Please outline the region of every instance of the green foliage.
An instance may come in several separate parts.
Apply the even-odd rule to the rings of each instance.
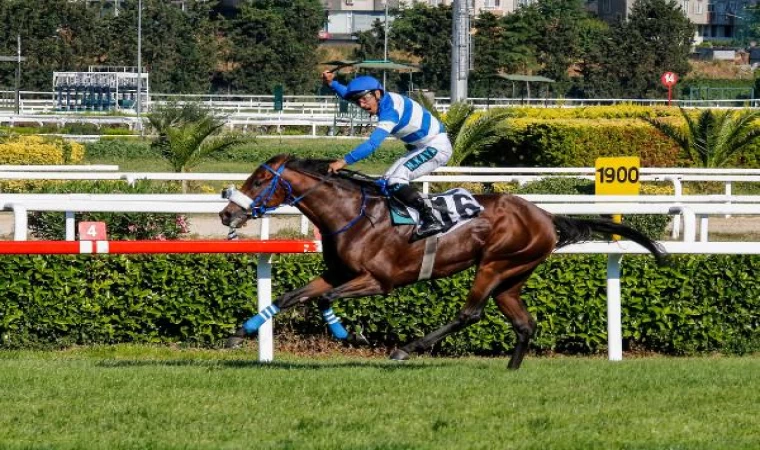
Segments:
[[[394,21],[389,33],[389,40],[393,45],[395,49],[408,53],[420,59],[420,65],[422,69],[421,80],[417,79],[417,84],[431,90],[446,92],[450,91],[451,54],[452,11],[450,6],[431,7],[421,2],[414,2],[411,6],[401,10]]]
[[[98,5],[91,2],[72,2],[65,0],[44,0],[34,3],[23,0],[6,0],[0,3],[0,19],[7,25],[0,30],[0,53],[8,55],[16,52],[16,36],[20,33],[24,55],[28,60],[24,63],[21,90],[50,90],[51,72],[65,70],[86,71],[89,65],[134,66],[137,43],[137,0],[120,1],[119,15],[101,14]],[[209,20],[210,5],[206,2],[186,1],[186,11],[162,0],[143,0],[142,33],[143,65],[150,70],[151,89],[160,92],[208,92],[210,85],[210,74],[216,67],[216,51],[215,26]],[[15,67],[4,63],[0,69],[0,85],[12,86]]]
[[[582,166],[593,167],[597,158],[603,156],[640,156],[642,166],[651,167],[676,167],[682,164],[677,146],[666,140],[655,130],[636,120],[600,120],[592,121],[567,119],[549,120],[513,119],[503,140],[484,153],[476,163],[497,166],[576,167]]]
[[[229,37],[232,44],[232,60],[235,66],[230,73],[225,75],[232,90],[236,91],[261,93],[272,92],[275,85],[282,84],[286,92],[302,93],[316,91],[318,81],[314,69],[317,63],[316,50],[318,43],[318,33],[324,22],[324,8],[318,0],[262,0],[253,2],[242,2],[238,13],[230,22]]]
[[[722,167],[734,161],[737,155],[744,153],[760,138],[760,129],[754,123],[760,116],[760,111],[747,110],[736,113],[732,111],[717,112],[712,110],[703,110],[695,120],[691,115],[681,108],[681,114],[686,124],[686,131],[678,127],[658,119],[644,118],[644,120],[676,143],[688,157],[693,165],[703,167]]]
[[[91,160],[93,159],[98,160],[102,159],[117,160],[140,158],[155,158],[160,157],[159,151],[148,143],[144,141],[121,139],[105,140],[101,139],[100,141],[85,143],[85,154],[87,159]]]
[[[187,103],[180,105],[171,102],[158,108],[148,116],[151,127],[158,133],[158,138],[151,144],[176,172],[187,172],[206,158],[211,155],[223,153],[233,147],[246,141],[239,135],[222,133],[225,123],[224,119],[215,115],[209,110],[196,103]]]
[[[214,346],[256,311],[256,256],[231,254],[225,255],[79,256],[7,256],[0,258],[0,285],[5,295],[0,307],[0,334],[5,337],[0,347],[17,347],[126,342],[186,342]],[[625,258],[622,281],[623,311],[623,332],[626,348],[674,354],[718,351],[744,353],[760,350],[760,259],[755,256],[692,256],[675,258],[671,267],[658,268],[650,257],[634,256]],[[600,255],[584,256],[553,256],[527,282],[523,297],[539,325],[532,348],[537,351],[597,353],[606,350],[605,257]],[[463,305],[474,275],[471,270],[446,279],[420,283],[393,291],[390,295],[337,301],[334,308],[350,329],[360,330],[377,344],[391,346],[417,338],[452,320]],[[488,303],[485,320],[443,341],[434,351],[440,354],[507,354],[513,345],[512,330],[492,303]],[[273,273],[275,296],[301,286],[324,269],[319,255],[277,256]],[[314,304],[300,306],[277,316],[277,330],[289,329],[308,334],[327,332]]]
[[[684,76],[690,69],[688,59],[691,49],[691,42],[696,28],[683,13],[679,4],[671,0],[640,0],[635,2],[626,21],[611,27],[611,45],[603,67],[610,72],[617,81],[622,95],[631,98],[643,98],[662,97],[665,89],[660,82],[660,75],[668,70]]]
[[[420,95],[416,99],[440,121],[446,126],[448,136],[452,144],[453,152],[448,165],[455,166],[466,164],[478,159],[480,153],[501,140],[506,130],[507,123],[505,119],[510,116],[510,111],[506,109],[494,109],[476,113],[473,106],[464,102],[456,102],[451,105],[445,114],[441,114],[427,97]]]

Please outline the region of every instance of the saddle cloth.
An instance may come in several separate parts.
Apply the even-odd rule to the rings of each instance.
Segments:
[[[439,194],[432,194],[428,196],[433,208],[433,213],[444,225],[448,232],[457,225],[462,224],[471,219],[478,216],[484,209],[477,201],[470,192],[461,188],[455,188]],[[394,225],[417,225],[419,218],[419,213],[413,208],[405,206],[395,198],[391,197],[389,203],[392,221]]]

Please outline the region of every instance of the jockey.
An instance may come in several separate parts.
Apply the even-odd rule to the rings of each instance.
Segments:
[[[372,154],[387,136],[392,135],[407,144],[408,152],[391,166],[384,175],[391,195],[403,203],[416,209],[420,214],[421,222],[416,231],[415,239],[420,239],[444,231],[444,225],[435,217],[429,200],[422,197],[416,189],[410,185],[410,181],[430,173],[437,168],[446,164],[452,155],[452,147],[444,126],[428,111],[412,99],[396,93],[386,92],[381,83],[371,76],[360,76],[354,79],[346,86],[334,80],[335,73],[327,71],[322,74],[323,82],[337,93],[341,98],[354,102],[361,108],[370,114],[378,117],[377,127],[371,134],[368,140],[357,146],[342,159],[336,160],[329,165],[329,171],[333,173]]]

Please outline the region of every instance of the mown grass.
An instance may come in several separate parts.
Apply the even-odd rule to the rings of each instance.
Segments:
[[[122,449],[237,448],[276,449],[760,449],[760,376],[760,357],[728,358],[642,358],[613,363],[600,358],[529,358],[519,372],[507,372],[504,359],[454,359],[420,358],[401,364],[377,358],[361,358],[332,355],[315,359],[277,353],[277,362],[260,365],[250,351],[225,351],[119,346],[51,352],[0,352],[0,448]]]

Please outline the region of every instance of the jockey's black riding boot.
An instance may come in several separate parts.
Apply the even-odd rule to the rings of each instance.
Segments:
[[[422,197],[419,192],[409,185],[401,185],[393,192],[393,196],[398,199],[403,203],[416,209],[420,214],[420,223],[416,232],[416,238],[419,239],[436,234],[444,230],[444,225],[434,216],[432,208]]]

